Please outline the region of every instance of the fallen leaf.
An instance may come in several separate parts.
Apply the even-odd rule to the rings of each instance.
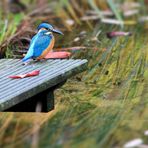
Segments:
[[[64,52],[50,52],[46,55],[45,59],[60,59],[69,58],[71,54],[70,52],[66,52],[62,51]]]
[[[17,75],[9,76],[9,78],[16,79],[20,79],[28,77],[36,76],[39,75],[40,71],[41,70],[37,70],[24,74]]]
[[[107,35],[108,38],[111,38],[119,36],[131,36],[133,34],[130,32],[124,32],[120,31],[122,32],[114,31],[116,32],[108,32]]]

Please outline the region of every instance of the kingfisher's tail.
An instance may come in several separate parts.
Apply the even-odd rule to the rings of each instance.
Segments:
[[[26,55],[22,60],[22,62],[24,62],[28,61],[31,57],[32,56],[28,56]]]

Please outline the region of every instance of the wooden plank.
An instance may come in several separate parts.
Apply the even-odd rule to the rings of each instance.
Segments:
[[[54,88],[51,88],[47,90],[34,96],[30,98],[25,100],[26,101],[20,102],[20,103],[5,110],[3,111],[8,112],[39,112],[37,111],[43,112],[45,113],[50,111],[54,109]]]
[[[64,81],[70,77],[85,70],[87,67],[87,60],[75,60],[71,59],[67,60],[66,59],[62,60],[50,60],[42,62],[33,63],[29,65],[25,66],[24,66],[20,60],[14,59],[16,60],[8,59],[10,60],[2,59],[0,61],[0,111],[6,110],[7,109],[19,103],[24,101],[29,98],[42,92]],[[39,76],[22,79],[17,79],[13,80],[9,78],[8,77],[8,76],[13,75],[30,72],[30,71],[34,71],[32,70],[41,70],[41,72]]]

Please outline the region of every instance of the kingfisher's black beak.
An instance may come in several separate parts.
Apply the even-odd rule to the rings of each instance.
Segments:
[[[52,29],[52,32],[59,34],[64,35],[62,32],[56,29]]]

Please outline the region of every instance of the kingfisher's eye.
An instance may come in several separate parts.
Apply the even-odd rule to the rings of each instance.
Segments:
[[[51,27],[50,29],[48,29],[49,32],[53,32],[52,31]]]

